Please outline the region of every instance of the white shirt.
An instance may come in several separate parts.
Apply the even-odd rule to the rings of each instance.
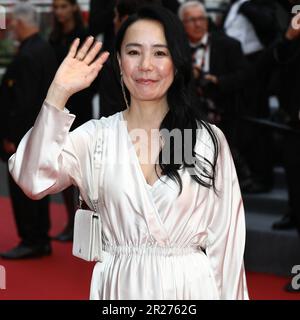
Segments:
[[[248,19],[248,18],[238,12],[241,5],[250,0],[240,0],[233,4],[225,21],[224,26],[225,31],[227,35],[236,39],[241,42],[242,49],[244,54],[246,55],[254,53],[263,49],[264,46],[259,39],[254,28],[252,24]]]
[[[203,48],[199,48],[195,51],[194,56],[195,54],[195,65],[199,67],[201,67],[204,58],[205,60],[205,62],[203,67],[203,71],[205,72],[209,72],[210,68],[210,45],[208,44],[208,40],[209,36],[207,32],[203,37],[200,42],[196,43],[191,43],[190,41],[190,46],[192,47],[196,47],[201,44],[204,44],[202,45],[206,46],[206,50]]]

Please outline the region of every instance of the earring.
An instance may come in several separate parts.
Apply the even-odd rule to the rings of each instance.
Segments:
[[[121,87],[123,96],[123,97],[125,101],[127,109],[129,109],[129,106],[128,101],[126,95],[124,83],[123,79],[123,75],[121,71],[120,76]]]

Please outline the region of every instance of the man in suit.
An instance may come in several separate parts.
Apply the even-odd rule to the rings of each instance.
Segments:
[[[245,82],[245,71],[247,66],[246,61],[242,53],[240,43],[222,33],[210,33],[208,29],[208,17],[204,6],[197,1],[189,1],[181,5],[178,12],[179,17],[183,23],[187,35],[190,43],[195,78],[198,83],[198,89],[199,93],[210,99],[216,108],[227,116],[231,115],[236,113],[236,101],[237,95]]]
[[[11,25],[13,33],[20,44],[17,54],[12,62],[8,67],[3,79],[0,90],[1,122],[2,130],[0,144],[2,159],[6,161],[15,151],[21,139],[24,135],[33,125],[54,75],[57,67],[55,55],[50,46],[47,42],[43,40],[39,34],[37,15],[34,6],[28,3],[20,3],[14,6]],[[50,225],[48,207],[48,197],[38,201],[34,201],[26,197],[22,191],[9,176],[9,187],[15,219],[19,236],[22,239],[19,245],[7,252],[1,254],[2,258],[13,259],[36,257],[51,254],[51,248],[48,233]]]
[[[232,152],[236,162],[237,169],[240,179],[245,180],[249,178],[250,173],[247,167],[239,155],[237,141],[237,118],[242,97],[242,93],[241,89],[246,85],[247,63],[241,49],[240,43],[236,40],[229,37],[222,33],[213,32],[209,32],[209,21],[204,5],[197,1],[189,1],[182,4],[179,8],[178,15],[182,22],[189,40],[192,54],[194,75],[198,94],[202,103],[207,111],[208,121],[216,124],[221,127],[225,134],[231,147]]]
[[[283,161],[286,173],[286,177],[289,199],[289,208],[285,215],[278,221],[273,224],[273,229],[282,230],[296,228],[300,237],[300,190],[299,186],[300,176],[300,118],[299,92],[298,77],[300,70],[300,12],[291,19],[290,26],[280,40],[273,46],[267,50],[260,62],[260,68],[279,66],[281,74],[280,93],[280,105],[285,114],[285,121],[295,132],[286,133],[284,138],[283,149]],[[286,291],[299,293],[300,289],[292,285],[292,280],[285,287]],[[300,4],[299,0],[290,1],[291,5]]]
[[[298,28],[294,28],[291,24],[284,36],[276,45],[267,51],[264,58],[261,63],[262,67],[268,64],[272,65],[276,64],[280,66],[280,105],[285,113],[285,118],[288,125],[296,131],[300,132],[300,116],[299,93],[298,79],[300,70],[300,14],[294,17],[295,27],[298,23]],[[290,229],[296,227],[300,236],[300,190],[299,186],[300,176],[300,134],[291,133],[286,135],[284,142],[283,157],[286,174],[289,198],[289,209],[282,219],[273,224],[273,228],[279,230]],[[295,1],[299,5],[300,1]]]
[[[257,64],[267,48],[275,41],[280,32],[280,25],[278,21],[276,1],[270,0],[238,0],[233,3],[224,22],[224,29],[227,35],[234,38],[240,42],[245,56],[251,66],[251,71],[249,74],[249,82],[245,91],[245,102],[244,112],[247,117],[258,119],[270,117],[269,98],[278,90],[277,85],[277,76],[276,69],[270,69],[264,68],[262,72],[258,75],[256,71],[258,69]],[[240,144],[248,147],[241,150],[250,165],[254,180],[261,191],[270,191],[273,185],[273,137],[270,131],[263,127],[256,125],[250,122],[245,122],[240,136],[244,137]]]

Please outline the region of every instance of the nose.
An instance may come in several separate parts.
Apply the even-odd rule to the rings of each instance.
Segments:
[[[141,56],[141,58],[139,68],[142,71],[148,71],[153,69],[152,58],[150,54],[146,53]]]
[[[195,26],[198,27],[202,27],[203,23],[202,21],[198,19],[198,20],[195,21]]]

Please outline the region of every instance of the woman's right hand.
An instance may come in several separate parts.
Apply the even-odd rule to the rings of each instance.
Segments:
[[[94,43],[94,37],[88,37],[82,46],[78,49],[80,41],[78,38],[73,42],[67,55],[56,72],[54,79],[48,91],[46,101],[58,108],[63,109],[70,96],[90,86],[90,85],[96,77],[109,55],[108,51],[103,53],[96,59],[95,59],[99,52],[103,44],[97,41]]]

